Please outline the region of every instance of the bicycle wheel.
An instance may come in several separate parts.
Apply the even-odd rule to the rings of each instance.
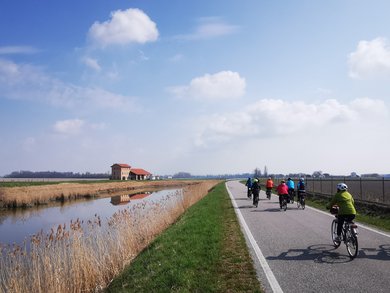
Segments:
[[[336,241],[337,233],[337,226],[338,222],[337,219],[334,219],[331,225],[331,233],[332,241],[336,249],[337,248],[339,247],[341,243],[340,241]]]
[[[287,209],[287,200],[284,198],[282,201],[282,208],[285,212]]]
[[[299,209],[301,207],[301,203],[300,200],[297,200],[297,208]]]
[[[358,252],[358,240],[357,236],[353,234],[350,228],[348,228],[348,230],[346,232],[346,238],[345,242],[347,250],[348,253],[351,259],[353,259],[357,256]]]
[[[305,208],[305,198],[301,198],[301,204],[303,211]]]

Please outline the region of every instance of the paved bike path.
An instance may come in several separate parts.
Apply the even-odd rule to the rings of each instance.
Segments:
[[[337,250],[333,246],[331,240],[330,226],[333,219],[331,215],[308,207],[304,210],[297,208],[296,204],[289,204],[286,212],[279,210],[278,197],[273,195],[270,200],[266,199],[265,191],[261,191],[258,209],[252,206],[252,201],[246,197],[246,187],[237,181],[228,181],[226,185],[231,196],[237,213],[242,216],[242,226],[258,272],[259,277],[267,292],[390,292],[390,235],[386,233],[378,233],[359,225],[359,254],[357,258],[351,261],[343,243]],[[247,232],[243,227],[247,227]]]

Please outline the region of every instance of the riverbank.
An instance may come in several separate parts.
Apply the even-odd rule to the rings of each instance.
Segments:
[[[0,187],[0,208],[8,208],[29,207],[47,204],[53,201],[66,201],[80,198],[101,197],[108,197],[113,194],[124,193],[130,193],[142,191],[151,191],[169,187],[182,187],[190,185],[199,184],[202,180],[163,180],[159,181],[108,181],[98,182],[94,181],[89,183],[87,182],[60,182],[41,185],[18,186],[12,187]]]
[[[192,184],[188,184],[180,191],[175,191],[156,201],[143,201],[131,207],[126,207],[118,211],[108,218],[96,214],[94,218],[84,221],[78,219],[55,227],[47,234],[42,231],[31,236],[31,238],[21,246],[16,244],[12,245],[0,246],[0,266],[2,270],[0,276],[0,292],[98,292],[104,289],[112,279],[159,235],[179,218],[187,209],[209,193],[212,188],[220,181],[205,180]]]
[[[112,281],[106,292],[255,292],[262,292],[261,286],[256,276],[256,272],[237,219],[224,183],[220,183],[205,197],[183,214],[175,224],[170,227],[134,259],[121,274]]]

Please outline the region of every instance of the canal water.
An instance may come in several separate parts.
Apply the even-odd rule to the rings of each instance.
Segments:
[[[170,189],[146,193],[131,194],[122,195],[122,202],[117,201],[119,195],[104,198],[66,202],[60,205],[54,206],[45,206],[22,209],[17,209],[4,211],[0,211],[0,245],[14,244],[22,244],[25,239],[29,239],[30,236],[41,231],[48,233],[52,227],[55,231],[59,224],[66,224],[69,228],[70,220],[74,221],[78,219],[85,222],[94,218],[96,214],[100,217],[102,221],[109,218],[117,211],[142,203],[142,201],[159,201],[165,198],[169,195],[177,194],[181,194],[181,189]]]

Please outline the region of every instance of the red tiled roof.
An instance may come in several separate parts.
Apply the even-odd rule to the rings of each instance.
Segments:
[[[115,165],[114,163],[111,167],[115,166],[119,166],[123,168],[131,168],[131,166],[127,164],[117,163]]]
[[[131,200],[142,199],[150,195],[150,193],[141,193],[139,194],[131,195],[130,198]]]
[[[137,175],[150,175],[152,174],[148,172],[143,169],[131,169],[130,172]]]

